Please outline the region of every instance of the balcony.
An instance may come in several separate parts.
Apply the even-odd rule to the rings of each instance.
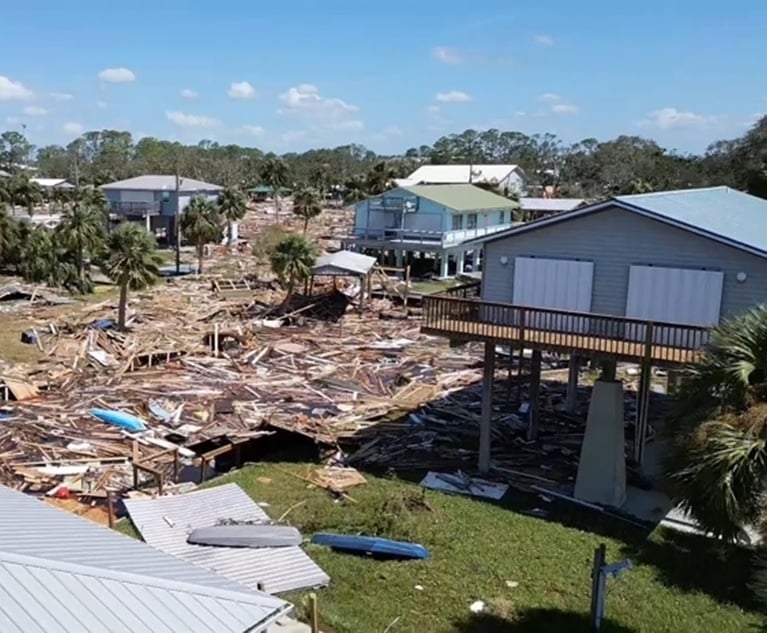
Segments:
[[[457,287],[445,294],[424,296],[422,332],[463,341],[483,341],[509,344],[516,347],[545,349],[553,352],[602,354],[617,360],[632,362],[646,360],[658,365],[686,364],[694,361],[708,340],[709,332],[705,327],[666,323],[649,322],[622,317],[589,313],[580,313],[481,301],[470,296],[474,292],[466,287]]]
[[[161,202],[124,202],[110,201],[110,211],[112,214],[144,217],[148,215],[158,215],[161,211]]]
[[[517,223],[506,223],[497,225],[467,229],[447,231],[432,231],[403,228],[372,229],[355,228],[347,235],[339,238],[347,242],[360,241],[395,244],[405,246],[413,244],[444,248],[448,248],[456,246],[467,240],[471,240],[511,228]]]

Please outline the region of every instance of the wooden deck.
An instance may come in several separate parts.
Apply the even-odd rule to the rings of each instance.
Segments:
[[[685,364],[694,361],[708,338],[708,328],[675,324],[649,322],[605,315],[579,313],[491,303],[478,300],[436,295],[424,297],[424,319],[421,330],[425,333],[464,341],[479,340],[566,353],[580,352],[608,356],[617,360],[634,361],[647,360],[659,365]]]

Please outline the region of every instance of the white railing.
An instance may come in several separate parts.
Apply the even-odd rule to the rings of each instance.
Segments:
[[[435,231],[401,228],[374,229],[358,228],[352,230],[349,235],[341,239],[358,238],[356,239],[387,242],[412,243],[438,245],[445,248],[455,246],[467,240],[471,240],[508,229],[516,225],[514,222],[503,224],[458,230],[444,231]]]

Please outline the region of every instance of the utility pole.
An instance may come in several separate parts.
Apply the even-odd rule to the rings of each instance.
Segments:
[[[178,163],[176,164],[175,185],[175,229],[176,237],[175,235],[176,247],[176,275],[180,275],[180,259],[181,237],[180,214],[180,177]]]

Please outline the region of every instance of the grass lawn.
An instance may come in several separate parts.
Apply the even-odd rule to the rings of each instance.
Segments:
[[[32,320],[20,317],[12,312],[7,313],[0,313],[0,359],[13,363],[21,363],[39,360],[43,355],[34,344],[26,344],[21,342],[21,335],[23,331],[29,329],[32,324]],[[69,312],[74,312],[88,305],[116,298],[117,290],[114,286],[96,285],[94,293],[75,297],[74,303],[60,306],[48,307],[40,307],[38,314],[35,319],[48,319],[53,320]]]
[[[337,553],[309,544],[305,549],[331,577],[331,586],[319,592],[320,615],[325,633],[383,632],[394,621],[389,633],[505,633],[569,633],[588,630],[590,572],[594,547],[605,542],[610,563],[629,556],[636,566],[618,579],[608,579],[605,633],[704,631],[710,633],[754,630],[762,621],[749,604],[747,588],[748,558],[745,552],[725,549],[706,539],[662,531],[649,536],[623,522],[610,522],[597,515],[519,495],[501,505],[422,489],[417,485],[396,479],[368,477],[368,484],[349,490],[356,503],[336,503],[323,490],[313,488],[287,473],[307,474],[309,465],[265,464],[246,468],[216,480],[212,485],[235,481],[258,502],[269,502],[268,513],[275,519],[294,505],[286,520],[300,528],[307,537],[318,530],[373,534],[419,542],[431,549],[431,560],[412,562],[384,562]],[[546,521],[523,514],[517,510],[543,506],[552,513]],[[305,609],[305,594],[287,595],[302,615]],[[477,599],[486,603],[485,613],[473,615],[468,607]],[[129,522],[118,523],[120,531],[137,536]]]

